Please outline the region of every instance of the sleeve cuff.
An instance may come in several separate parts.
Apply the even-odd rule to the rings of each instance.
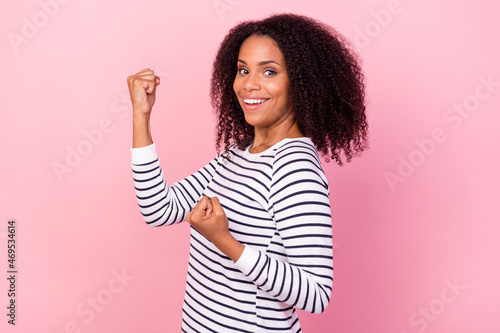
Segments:
[[[244,274],[248,276],[251,273],[259,259],[260,252],[257,250],[245,245],[244,251],[243,252],[238,260],[233,265],[233,267],[239,270]]]
[[[157,159],[158,157],[157,155],[155,143],[151,143],[153,144],[144,147],[136,148],[131,147],[131,154],[132,164],[139,164],[153,161]]]

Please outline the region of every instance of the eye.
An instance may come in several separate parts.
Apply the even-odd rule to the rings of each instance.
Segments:
[[[278,74],[276,72],[276,71],[269,69],[268,69],[264,71],[265,75],[269,76]]]
[[[248,70],[244,68],[239,68],[238,70],[239,74],[244,74],[242,75],[248,74]]]

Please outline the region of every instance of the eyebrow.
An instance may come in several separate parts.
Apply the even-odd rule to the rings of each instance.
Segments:
[[[281,65],[275,61],[273,60],[264,60],[266,61],[262,61],[258,63],[259,66],[264,65],[271,63],[273,63],[281,67]],[[238,58],[238,62],[240,62],[246,65],[248,64],[243,60],[239,59]]]

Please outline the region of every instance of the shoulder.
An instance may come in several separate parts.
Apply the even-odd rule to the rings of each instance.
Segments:
[[[235,155],[243,155],[241,154],[245,151],[239,148],[235,142],[231,142],[233,143],[230,143],[228,147],[227,147],[221,151],[219,151],[216,157],[217,159],[222,160],[230,158]]]
[[[275,150],[273,165],[273,183],[288,182],[296,180],[304,180],[308,179],[320,183],[326,188],[328,188],[328,183],[322,167],[319,155],[312,141],[308,138],[297,138],[283,141]]]
[[[322,170],[320,159],[317,151],[312,141],[308,138],[301,138],[291,139],[283,141],[282,144],[275,149],[274,164],[274,173],[279,169],[284,167],[289,164],[293,164],[296,166],[301,164],[305,166],[309,165],[310,167],[314,167]]]

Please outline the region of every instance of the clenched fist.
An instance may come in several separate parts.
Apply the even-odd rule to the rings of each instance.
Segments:
[[[207,196],[203,196],[188,215],[186,220],[202,234],[215,244],[219,238],[228,236],[229,232],[228,227],[228,220],[222,207],[219,202],[218,198],[214,197],[210,200]]]
[[[128,86],[133,108],[134,114],[150,114],[153,106],[155,102],[156,88],[160,83],[160,78],[154,74],[153,70],[146,68],[136,74],[128,76],[127,80]]]
[[[154,74],[153,70],[147,68],[135,74],[131,75],[127,78],[127,82],[133,108],[133,148],[138,148],[147,146],[153,144],[150,127],[150,115],[155,102],[156,88],[160,83],[160,78]]]
[[[213,197],[210,199],[204,195],[188,215],[186,219],[192,226],[208,239],[222,252],[235,262],[239,259],[245,247],[235,239],[231,234],[229,230],[229,225],[227,217],[217,197]]]

